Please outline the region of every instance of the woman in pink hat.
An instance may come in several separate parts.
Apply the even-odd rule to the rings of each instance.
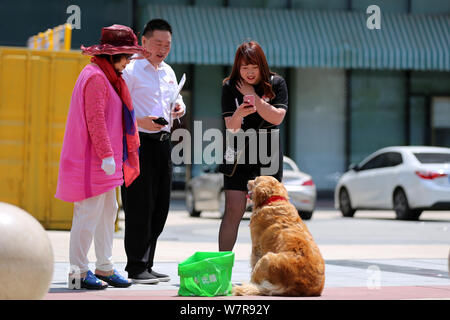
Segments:
[[[131,28],[120,25],[114,25],[102,29],[101,44],[86,48],[81,45],[82,53],[93,56],[90,63],[81,72],[76,82],[72,96],[61,155],[57,189],[55,197],[68,202],[74,202],[74,208],[70,242],[70,259],[71,271],[69,275],[69,288],[103,289],[110,285],[118,287],[127,287],[132,284],[113,269],[112,250],[114,226],[118,208],[116,198],[115,188],[124,184],[129,185],[139,174],[139,162],[138,151],[140,143],[132,102],[127,86],[121,76],[122,71],[135,53],[144,55],[146,50],[138,45],[136,37]],[[93,239],[95,244],[96,264],[95,276],[89,269],[87,254]]]

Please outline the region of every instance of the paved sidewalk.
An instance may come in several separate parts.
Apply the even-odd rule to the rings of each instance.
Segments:
[[[396,299],[450,299],[450,286],[447,273],[447,261],[443,259],[404,259],[398,260],[334,260],[326,261],[326,282],[324,291],[321,297],[313,298],[287,298],[291,299],[324,299],[328,300],[341,299],[350,300],[381,299],[385,300]],[[178,297],[179,278],[177,274],[177,263],[173,262],[157,263],[154,269],[170,274],[171,282],[162,282],[156,285],[135,284],[128,288],[109,288],[102,291],[73,290],[67,289],[67,279],[68,263],[55,263],[54,276],[50,290],[45,299],[53,300],[78,299],[165,299],[205,299],[193,297]],[[236,284],[248,281],[251,269],[248,261],[235,261],[232,277],[232,283]],[[217,297],[213,299],[259,299],[263,300],[280,299],[286,299],[286,297]],[[116,263],[116,268],[126,277],[125,263]],[[91,265],[92,270],[96,267]]]
[[[333,300],[337,299],[354,300],[368,299],[372,300],[409,299],[450,299],[450,283],[448,275],[448,260],[442,258],[448,255],[448,245],[332,245],[318,245],[326,261],[326,279],[325,288],[321,297],[314,298],[258,297],[216,297],[211,299],[230,300],[315,299]],[[158,243],[154,269],[170,275],[172,281],[153,285],[138,284],[122,289],[110,287],[102,291],[67,290],[68,257],[69,231],[47,231],[54,248],[55,259],[53,280],[49,292],[44,299],[51,300],[76,300],[80,299],[123,300],[140,300],[149,299],[153,300],[206,299],[201,297],[181,297],[177,295],[180,281],[177,272],[178,263],[184,260],[196,251],[217,251],[216,239],[212,235],[218,227],[218,219],[208,219],[208,215],[203,219],[187,218],[183,211],[171,211],[166,226],[167,231],[163,232]],[[250,275],[249,259],[251,248],[247,221],[243,223],[235,249],[235,264],[233,268],[232,282],[236,284],[249,281]],[[123,232],[117,232],[114,241],[114,252],[115,268],[124,275],[128,276],[124,270],[126,258],[123,246]],[[188,234],[181,241],[176,235],[181,227],[194,229],[191,239]],[[89,256],[90,261],[95,261],[95,255],[92,247]],[[95,270],[95,265],[91,263],[91,270]]]

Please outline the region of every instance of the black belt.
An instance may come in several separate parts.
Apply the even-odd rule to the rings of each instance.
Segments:
[[[162,132],[152,133],[140,132],[140,133],[143,137],[148,138],[154,140],[164,141],[170,138],[170,133],[165,131],[160,131]]]

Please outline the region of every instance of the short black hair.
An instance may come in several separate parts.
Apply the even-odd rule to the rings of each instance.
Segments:
[[[168,31],[172,34],[172,28],[170,24],[165,20],[161,19],[153,19],[148,22],[144,27],[142,34],[142,36],[150,37],[155,30]]]

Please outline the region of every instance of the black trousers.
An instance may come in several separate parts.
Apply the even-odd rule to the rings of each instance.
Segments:
[[[172,178],[171,145],[170,139],[163,141],[152,139],[145,133],[140,133],[140,141],[141,145],[139,150],[140,174],[136,180],[127,188],[123,185],[121,191],[123,207],[125,214],[125,236],[124,243],[127,256],[127,264],[125,269],[129,275],[135,275],[144,271],[152,269],[157,240],[165,225],[169,209]]]

